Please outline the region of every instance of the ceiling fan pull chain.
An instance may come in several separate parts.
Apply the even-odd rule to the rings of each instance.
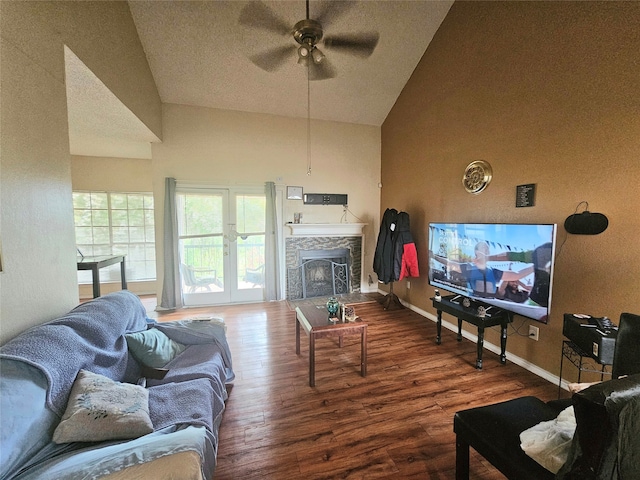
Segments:
[[[310,98],[310,88],[309,69],[311,65],[307,64],[307,175],[310,176],[311,174],[311,144],[310,146],[311,138],[311,131]]]

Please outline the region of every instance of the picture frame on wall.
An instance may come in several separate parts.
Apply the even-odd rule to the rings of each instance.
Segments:
[[[290,200],[302,200],[303,198],[303,188],[300,186],[287,186],[287,199]]]

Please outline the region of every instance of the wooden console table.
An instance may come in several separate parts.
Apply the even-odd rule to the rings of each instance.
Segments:
[[[125,269],[125,255],[107,255],[103,256],[89,256],[79,257],[77,261],[77,270],[92,270],[93,292],[93,298],[96,298],[100,296],[100,286],[99,269],[105,267],[118,263],[120,263],[121,271],[121,281],[122,289],[126,291],[127,287]]]
[[[478,328],[476,368],[482,370],[482,360],[485,328],[495,326],[501,326],[501,346],[500,363],[506,364],[506,355],[507,325],[513,321],[511,313],[489,305],[479,304],[473,301],[471,307],[465,307],[461,304],[463,297],[456,295],[451,295],[438,300],[434,297],[431,298],[434,307],[437,311],[437,330],[436,343],[441,345],[441,337],[442,315],[443,311],[457,318],[458,320],[458,326],[457,341],[462,341],[462,322],[467,321]],[[488,310],[484,317],[478,316],[477,309],[478,306],[482,306]],[[451,300],[459,297],[460,303]]]

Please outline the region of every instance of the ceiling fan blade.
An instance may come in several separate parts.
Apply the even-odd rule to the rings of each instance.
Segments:
[[[261,53],[255,54],[249,57],[252,62],[260,68],[268,72],[272,72],[278,69],[286,61],[290,58],[294,58],[296,47],[292,45],[287,45],[283,46],[277,47],[265,51]]]
[[[312,62],[309,65],[309,81],[318,81],[332,78],[336,77],[337,74],[334,68],[329,61],[325,58],[320,64],[316,64]]]
[[[366,33],[359,33],[347,35],[343,35],[327,36],[323,41],[324,46],[328,49],[341,51],[365,58],[370,56],[373,52],[378,44],[379,36],[378,32],[368,32]]]
[[[342,1],[329,1],[322,3],[319,11],[314,14],[312,13],[311,17],[325,26],[325,27],[330,24],[344,14],[354,6],[356,2],[340,0]]]
[[[242,9],[239,19],[239,23],[249,27],[258,28],[274,32],[283,35],[289,35],[291,32],[291,26],[287,24],[284,20],[279,17],[266,5],[260,1],[249,1]]]

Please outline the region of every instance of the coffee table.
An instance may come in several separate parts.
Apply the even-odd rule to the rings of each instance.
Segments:
[[[309,338],[309,386],[315,387],[315,343],[316,339],[329,337],[339,337],[339,345],[341,349],[343,345],[343,336],[348,335],[361,334],[361,376],[366,378],[367,364],[367,324],[363,322],[359,319],[354,322],[344,322],[337,321],[335,324],[328,321],[328,313],[325,307],[320,308],[313,306],[306,306],[295,308],[296,322],[296,354],[300,355],[300,328],[302,327]]]

